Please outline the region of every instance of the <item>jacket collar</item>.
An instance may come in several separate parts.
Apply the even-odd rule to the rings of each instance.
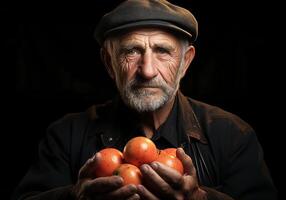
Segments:
[[[183,126],[183,130],[190,138],[195,139],[201,142],[206,144],[208,142],[207,141],[203,132],[200,125],[196,115],[192,107],[191,106],[190,100],[186,97],[179,91],[178,93],[179,109],[178,114],[181,120],[181,126]]]
[[[93,106],[88,109],[88,113],[91,121],[95,122],[93,127],[94,127],[93,131],[89,131],[89,136],[92,137],[98,135],[100,138],[104,147],[110,147],[115,146],[120,141],[122,137],[126,137],[126,133],[129,132],[125,128],[136,123],[136,118],[133,112],[128,109],[118,97],[115,100],[106,104],[98,106]],[[207,142],[196,116],[192,108],[189,100],[179,91],[177,95],[178,99],[178,113],[180,121],[180,125],[182,129],[190,139],[198,140],[199,142],[207,144]]]

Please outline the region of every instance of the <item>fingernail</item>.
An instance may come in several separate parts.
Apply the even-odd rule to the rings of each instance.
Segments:
[[[137,185],[137,187],[138,191],[143,192],[144,190],[144,186],[142,185]]]
[[[149,170],[149,166],[146,164],[144,164],[140,167],[142,171],[147,172]]]
[[[151,166],[154,170],[158,169],[158,163],[154,162],[153,163],[152,161]]]
[[[129,190],[134,193],[137,191],[137,187],[133,184],[132,184],[128,186]]]
[[[138,194],[134,194],[132,197],[132,199],[137,200],[137,199],[140,200],[140,196]]]
[[[116,176],[116,181],[115,179],[116,184],[122,184],[123,182],[123,178],[119,176]]]
[[[96,156],[96,154],[95,154],[90,158],[90,162],[93,162],[95,160]]]
[[[185,153],[183,149],[184,148],[178,148],[178,151],[181,153]]]

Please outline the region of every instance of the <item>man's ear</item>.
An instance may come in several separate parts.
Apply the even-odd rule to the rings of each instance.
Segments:
[[[111,61],[111,57],[107,51],[105,50],[107,49],[101,48],[100,53],[101,59],[109,75],[113,80],[115,79],[115,75],[114,71],[112,67]]]
[[[185,51],[184,60],[184,67],[183,76],[184,76],[186,72],[189,67],[195,56],[195,47],[192,45],[190,45],[187,49],[186,53]]]

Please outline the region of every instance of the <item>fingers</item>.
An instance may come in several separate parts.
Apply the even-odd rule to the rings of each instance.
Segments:
[[[192,176],[188,175],[184,175],[186,176],[183,176],[181,188],[182,192],[186,195],[189,196],[191,192],[198,188],[198,184],[196,178]]]
[[[112,191],[119,188],[123,185],[123,181],[121,177],[117,176],[113,176],[109,177],[102,177],[91,180],[86,181],[85,186],[85,191],[89,196],[89,194],[100,193],[104,193]]]
[[[182,175],[180,173],[173,169],[169,167],[158,162],[155,162],[151,163],[151,166],[161,178],[174,188],[180,188],[182,183]]]
[[[138,193],[142,198],[151,199],[170,197],[178,198],[192,196],[192,193],[199,188],[196,176],[196,171],[191,158],[186,154],[182,148],[178,148],[176,155],[182,163],[184,168],[185,174],[183,175],[171,168],[158,162],[154,162],[149,165],[142,165],[141,170],[142,174],[145,181],[143,182],[146,187],[138,187]]]
[[[181,189],[184,195],[185,199],[207,199],[207,193],[199,187],[198,183],[195,176],[185,175],[183,181],[182,189]]]
[[[95,156],[92,157],[86,161],[86,162],[81,168],[79,172],[78,180],[79,179],[90,178],[95,178],[92,170],[94,165],[96,161],[95,160]]]
[[[182,162],[184,169],[185,174],[189,175],[196,176],[196,171],[191,158],[186,154],[182,148],[178,148],[176,152],[176,155],[181,162]]]
[[[126,199],[127,200],[140,200],[140,196],[137,194],[135,194],[131,196]]]
[[[149,166],[149,165],[145,164],[140,167],[143,179],[144,184],[152,193],[157,194],[159,195],[157,196],[173,196],[174,192],[174,191],[170,185],[161,177]]]
[[[99,199],[111,200],[120,199],[136,200],[137,199],[157,200],[160,198],[170,198],[175,197],[190,196],[198,187],[196,176],[196,171],[193,165],[192,159],[186,154],[182,148],[177,148],[176,155],[183,165],[185,174],[183,176],[175,170],[167,166],[157,162],[154,162],[149,165],[143,165],[140,167],[143,178],[144,186],[140,185],[137,187],[134,185],[129,185],[123,186],[123,181],[121,177],[117,176],[95,178],[92,172],[93,167],[96,162],[96,158],[94,156],[88,160],[80,170],[79,175],[80,184],[79,191],[82,196]]]
[[[131,184],[132,185],[126,185],[118,189],[107,194],[107,193],[97,196],[96,200],[97,199],[101,200],[117,200],[134,199],[140,199],[138,194],[136,194],[137,192],[137,187],[135,185]]]
[[[82,189],[79,194],[78,197],[84,197],[88,199],[107,200],[115,200],[128,199],[133,200],[140,199],[139,195],[137,193],[137,187],[134,185],[129,185],[123,186],[123,181],[121,177],[117,176],[113,176],[109,177],[102,177],[91,180],[85,180],[82,185]]]
[[[138,191],[139,196],[140,194],[141,199],[148,200],[159,200],[159,198],[158,198],[148,190],[142,185],[138,185],[137,187]]]

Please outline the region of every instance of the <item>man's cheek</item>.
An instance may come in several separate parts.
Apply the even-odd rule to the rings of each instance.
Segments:
[[[175,80],[175,76],[176,76],[175,72],[170,71],[168,70],[169,71],[164,71],[160,73],[162,77],[162,78],[167,84],[171,86],[173,84]]]
[[[174,82],[176,76],[178,72],[178,68],[177,63],[171,62],[166,62],[163,67],[162,65],[160,68],[161,73],[163,77],[168,83],[173,82]]]

